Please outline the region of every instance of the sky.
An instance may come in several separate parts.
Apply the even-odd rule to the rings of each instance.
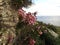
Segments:
[[[27,12],[33,12],[37,11],[37,20],[41,21],[45,23],[49,23],[57,26],[60,26],[60,0],[33,0],[31,1],[35,4],[33,4],[28,8],[22,8]]]
[[[29,7],[31,8],[25,9],[27,8],[23,8],[28,12],[33,12],[37,11],[37,16],[59,16],[60,14],[60,0],[32,0],[32,1],[34,4]]]

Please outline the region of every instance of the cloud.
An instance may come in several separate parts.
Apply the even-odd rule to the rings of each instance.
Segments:
[[[27,9],[23,8],[28,12],[33,12],[37,11],[38,12],[37,16],[47,16],[45,15],[51,16],[60,15],[60,7],[57,6],[60,6],[60,0],[44,0],[46,1],[42,0],[44,1],[39,0],[40,3],[35,3],[37,4],[35,5],[33,5],[29,8]],[[42,2],[40,2],[40,1],[41,1]]]

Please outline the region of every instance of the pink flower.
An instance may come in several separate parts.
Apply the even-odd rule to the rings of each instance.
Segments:
[[[11,43],[12,42],[14,37],[12,36],[14,35],[9,34],[8,37],[8,43]]]
[[[18,10],[19,15],[21,15],[21,17],[24,13],[25,12],[21,9]]]
[[[18,12],[20,17],[21,16],[24,20],[26,17],[26,13],[23,9],[19,9]]]
[[[29,43],[28,45],[34,45],[36,41],[34,39],[30,38]]]
[[[23,9],[19,9],[18,12],[20,17],[21,15],[22,19],[24,22],[29,24],[30,25],[34,25],[36,21],[36,15],[35,17],[36,13],[29,13],[31,12],[26,13]]]
[[[44,30],[44,33],[47,33],[47,30]]]
[[[44,32],[39,32],[39,35],[42,35],[43,33]]]
[[[22,9],[20,9],[19,8],[18,13],[22,15],[23,14],[26,12]]]
[[[33,25],[36,21],[36,17],[29,12],[28,14],[27,12],[27,16],[26,19],[28,23]]]
[[[41,27],[39,26],[37,27],[38,31]]]

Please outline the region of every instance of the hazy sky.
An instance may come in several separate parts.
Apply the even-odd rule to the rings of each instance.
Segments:
[[[45,15],[51,16],[60,15],[60,0],[33,0],[34,6],[33,4],[30,8],[26,9],[25,10],[29,12],[30,10],[30,12],[34,12],[37,11],[39,13],[36,15],[43,16],[47,16]]]

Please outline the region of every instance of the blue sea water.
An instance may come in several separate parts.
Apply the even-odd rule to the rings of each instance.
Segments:
[[[37,20],[40,21],[41,21],[47,24],[50,23],[48,24],[52,24],[56,26],[60,26],[60,16],[37,16]]]

